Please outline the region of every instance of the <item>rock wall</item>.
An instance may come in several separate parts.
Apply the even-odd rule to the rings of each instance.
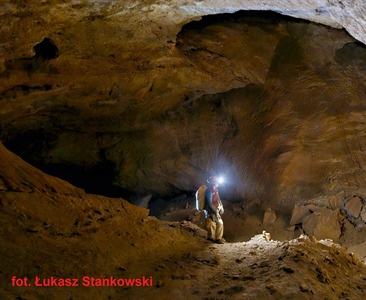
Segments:
[[[39,7],[8,3],[9,10],[2,15],[3,32],[2,61],[0,96],[0,137],[7,147],[33,164],[55,173],[66,166],[84,176],[91,170],[109,174],[114,185],[128,192],[169,196],[182,191],[192,191],[211,173],[223,173],[227,179],[227,199],[257,199],[289,214],[295,203],[321,197],[325,198],[341,192],[364,195],[364,143],[365,101],[364,66],[366,55],[365,47],[344,31],[268,13],[243,13],[205,18],[199,23],[194,22],[184,27],[177,37],[175,35],[185,22],[177,17],[175,26],[160,27],[136,14],[137,7],[143,11],[147,6],[132,6],[121,11],[122,4],[103,5],[79,3],[61,5],[53,1],[45,1]],[[48,15],[44,11],[54,5]],[[150,6],[153,12],[159,6]]]

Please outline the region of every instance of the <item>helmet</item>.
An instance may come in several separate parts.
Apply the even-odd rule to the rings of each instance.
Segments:
[[[208,183],[211,184],[217,184],[222,182],[221,178],[216,176],[210,176],[207,180]]]

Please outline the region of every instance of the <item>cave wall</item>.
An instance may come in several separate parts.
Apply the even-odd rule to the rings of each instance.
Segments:
[[[262,12],[211,17],[187,25],[175,36],[185,21],[177,17],[175,25],[164,27],[135,13],[133,8],[121,10],[122,4],[93,4],[84,2],[62,5],[54,1],[43,1],[38,10],[30,4],[25,6],[19,1],[7,6],[8,10],[2,16],[2,39],[0,85],[0,138],[7,147],[34,165],[55,173],[68,168],[81,177],[88,174],[110,176],[109,183],[101,183],[100,191],[118,188],[130,192],[168,196],[181,191],[193,191],[211,173],[221,173],[227,176],[229,197],[233,199],[259,199],[264,203],[289,211],[295,203],[312,200],[326,201],[329,196],[340,193],[364,195],[364,154],[365,90],[364,69],[366,53],[364,46],[342,30]]]

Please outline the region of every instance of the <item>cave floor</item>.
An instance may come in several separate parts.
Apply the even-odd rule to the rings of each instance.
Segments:
[[[115,216],[104,222],[96,232],[83,232],[72,237],[51,238],[46,232],[31,226],[26,234],[14,232],[15,240],[8,244],[2,257],[0,277],[3,286],[0,290],[0,299],[179,299],[363,299],[366,293],[366,267],[359,260],[337,244],[327,240],[318,241],[314,238],[305,236],[289,241],[276,241],[271,239],[270,233],[263,232],[246,242],[219,244],[212,243],[201,236],[202,232],[198,227],[189,222],[162,222],[153,217],[146,216],[140,222],[131,222],[125,235],[114,222],[119,217]],[[35,286],[36,276],[40,277],[39,283],[45,285],[42,279],[53,278],[77,278],[79,287],[53,286]],[[32,286],[11,287],[11,276],[21,277],[25,274]],[[100,286],[103,278],[114,278],[124,286],[113,286],[113,280]],[[127,279],[135,279],[135,286],[128,286]],[[29,234],[38,235],[35,240],[29,238]],[[137,279],[141,279],[139,287]]]
[[[205,238],[206,232],[198,226],[188,221],[163,221],[149,215],[149,210],[132,204],[121,198],[108,198],[103,196],[88,194],[64,181],[41,172],[7,151],[4,147],[0,147],[0,299],[16,300],[152,299],[364,299],[366,292],[366,267],[360,260],[329,240],[321,241],[304,236],[294,239],[278,241],[271,239],[270,233],[261,232],[245,242],[229,243],[221,245],[210,242]],[[224,215],[230,216],[229,209]],[[77,286],[72,286],[76,279]]]
[[[263,232],[263,234],[257,235],[247,242],[237,243],[229,243],[222,245],[208,243],[204,250],[188,252],[181,260],[162,263],[155,269],[155,276],[162,278],[152,291],[134,289],[125,294],[132,299],[150,297],[154,299],[297,299],[360,299],[365,297],[366,279],[366,268],[360,262],[338,245],[328,240],[319,241],[305,236],[290,241],[282,242],[271,240],[269,233]]]

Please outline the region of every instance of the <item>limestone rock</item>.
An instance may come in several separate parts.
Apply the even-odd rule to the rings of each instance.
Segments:
[[[139,197],[135,200],[130,202],[137,206],[144,207],[144,208],[148,208],[149,203],[151,199],[152,195],[150,195],[152,194],[141,197]]]
[[[277,218],[277,215],[275,211],[270,208],[268,208],[265,212],[264,214],[263,223],[264,226],[270,226],[274,224]]]
[[[363,242],[363,243],[356,245],[354,245],[348,248],[347,251],[347,252],[352,253],[354,253],[357,257],[361,259],[365,257],[366,255],[366,241]]]
[[[311,203],[309,204],[307,204],[306,207],[309,211],[313,213],[318,211],[322,209],[323,208],[315,204]]]
[[[294,225],[302,223],[303,218],[307,216],[311,213],[307,206],[303,205],[296,204],[294,207],[291,218],[290,223],[290,225]]]
[[[337,195],[333,195],[328,198],[329,207],[332,209],[336,209],[341,207],[342,201],[342,195],[338,194]]]
[[[360,216],[362,220],[362,221],[366,223],[366,206],[364,205],[361,211]]]
[[[263,11],[273,11],[360,33],[364,32],[362,6],[323,0],[295,2],[283,0],[271,3],[260,1],[187,1],[175,0],[169,3],[149,1],[121,1],[80,1],[80,5],[55,0],[38,3],[30,1],[24,6],[20,0],[1,7],[1,28],[4,42],[0,48],[1,79],[0,90],[0,138],[9,149],[30,163],[65,179],[72,178],[74,186],[92,173],[104,178],[98,182],[102,191],[112,186],[126,194],[150,194],[166,197],[198,187],[209,172],[227,171],[236,188],[231,195],[241,199],[258,197],[267,207],[274,202],[283,213],[290,214],[294,203],[326,193],[333,194],[341,190],[354,191],[361,195],[366,194],[363,182],[366,177],[366,171],[359,167],[366,150],[365,138],[366,114],[364,107],[365,75],[364,70],[365,48],[347,32]],[[229,15],[213,15],[226,12],[232,13],[243,9],[247,11]],[[188,22],[199,19],[208,14],[201,22]],[[346,21],[347,11],[352,15]]]
[[[346,248],[359,244],[366,240],[366,231],[363,227],[365,226],[364,222],[357,223],[359,222],[357,219],[355,223],[351,223],[348,218],[345,218],[342,222],[343,226],[342,227],[342,234],[340,238],[339,243]]]
[[[348,215],[352,216],[350,217],[358,218],[360,215],[362,207],[363,206],[362,201],[360,197],[354,196],[346,201],[345,205],[345,209]]]
[[[82,197],[86,193],[81,189],[77,188],[65,181],[55,177],[47,175],[24,161],[4,147],[4,146],[0,141],[0,191],[8,191],[27,192],[31,193],[33,192],[56,193],[67,195],[74,195],[72,196]]]
[[[285,230],[289,231],[294,232],[296,228],[296,226],[294,225],[289,227]]]
[[[331,239],[338,242],[341,232],[341,227],[338,219],[339,217],[339,210],[333,210],[324,208],[317,212],[311,214],[303,218],[303,222],[302,225],[303,229],[307,235],[313,235],[317,239]]]
[[[356,219],[355,222],[355,227],[356,231],[360,232],[361,231],[362,231],[364,227],[365,229],[365,224],[361,218],[360,217]]]

